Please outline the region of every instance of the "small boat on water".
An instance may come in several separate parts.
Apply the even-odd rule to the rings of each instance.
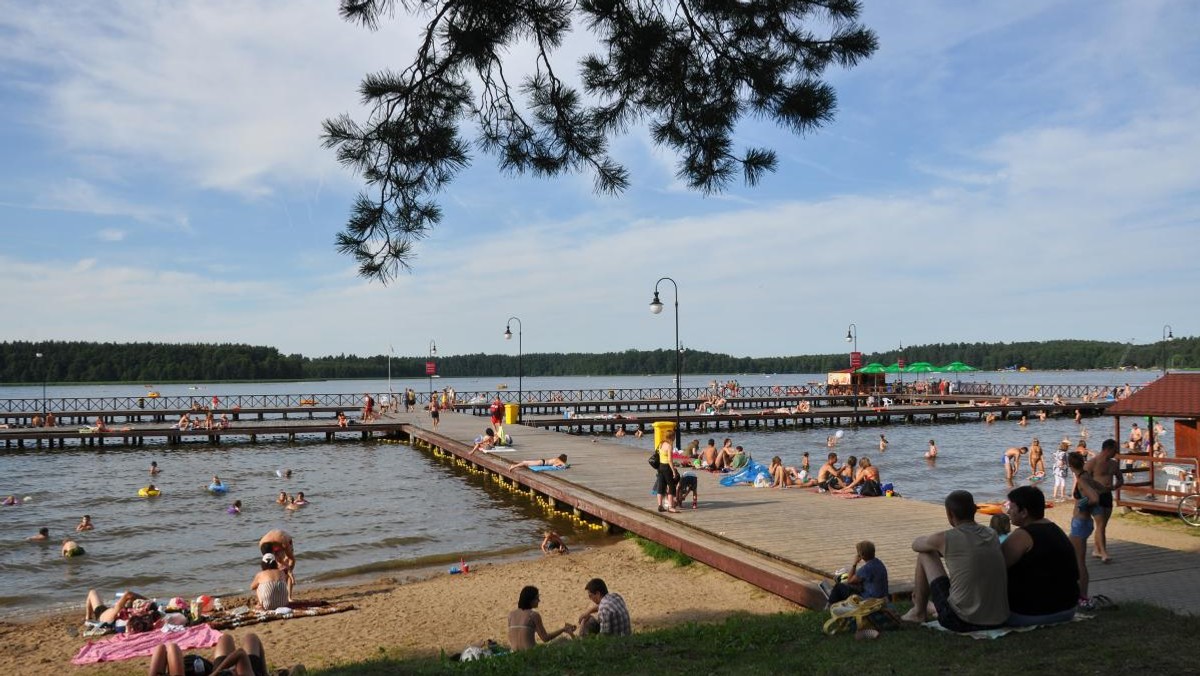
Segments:
[[[507,384],[503,383],[501,383],[496,386],[496,389],[501,390],[507,390],[508,388]]]

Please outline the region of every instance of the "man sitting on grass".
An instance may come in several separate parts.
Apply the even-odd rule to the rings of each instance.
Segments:
[[[961,489],[950,493],[945,500],[946,516],[952,528],[915,539],[912,546],[918,557],[914,578],[913,608],[901,618],[908,622],[924,623],[932,613],[930,605],[935,609],[939,624],[954,632],[967,632],[998,627],[1004,624],[1009,614],[1007,591],[1007,570],[996,531],[975,522],[974,517],[977,510],[972,494]]]

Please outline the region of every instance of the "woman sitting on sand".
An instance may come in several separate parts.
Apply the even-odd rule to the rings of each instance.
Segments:
[[[255,591],[261,610],[271,610],[288,606],[290,602],[290,596],[286,571],[279,568],[275,555],[268,552],[261,557],[261,571],[256,574],[251,584],[251,590]]]
[[[510,612],[508,616],[508,637],[511,648],[515,651],[525,650],[536,646],[535,636],[547,643],[565,634],[572,638],[576,627],[567,622],[562,628],[553,632],[547,633],[540,615],[536,610],[540,601],[539,590],[533,586],[525,586],[520,592],[517,609]]]
[[[569,467],[567,459],[569,457],[565,454],[560,454],[559,456],[550,458],[545,458],[537,460],[526,460],[515,463],[511,468],[516,469],[522,467],[537,467],[541,466],[558,467]]]

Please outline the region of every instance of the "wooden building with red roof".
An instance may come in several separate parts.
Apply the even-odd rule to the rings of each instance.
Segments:
[[[1126,486],[1117,492],[1118,504],[1159,511],[1174,511],[1181,496],[1196,490],[1196,478],[1200,471],[1200,373],[1169,373],[1104,410],[1105,415],[1114,416],[1114,438],[1121,443],[1121,417],[1146,418],[1147,449],[1153,448],[1155,441],[1154,431],[1156,419],[1174,419],[1173,453],[1163,457],[1155,457],[1146,450],[1118,454],[1126,480]],[[1164,449],[1173,445],[1163,442]]]

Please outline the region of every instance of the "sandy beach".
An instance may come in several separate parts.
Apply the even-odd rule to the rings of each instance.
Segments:
[[[467,576],[440,572],[424,578],[384,579],[352,587],[298,588],[296,598],[354,603],[356,610],[331,615],[266,623],[231,631],[237,638],[252,630],[263,639],[272,669],[300,662],[314,668],[386,655],[394,656],[459,652],[470,643],[489,638],[506,644],[506,615],[515,605],[520,588],[528,583],[540,587],[542,615],[549,631],[575,620],[589,604],[582,588],[590,577],[601,577],[627,600],[636,632],[692,621],[710,622],[738,613],[765,614],[803,610],[795,605],[699,563],[684,567],[649,559],[632,540],[575,551],[571,554],[473,566]],[[144,674],[148,659],[75,667],[69,661],[86,639],[78,636],[83,607],[79,611],[20,622],[0,622],[0,673],[41,674]],[[1182,527],[1144,524],[1135,518],[1115,518],[1110,526],[1110,538],[1187,551],[1200,551],[1200,540]],[[251,597],[223,598],[227,608],[253,601]],[[1048,510],[1055,521],[1066,521],[1068,509]],[[909,573],[897,571],[897,577],[908,577]]]
[[[682,567],[650,559],[630,540],[616,544],[531,560],[473,566],[468,575],[441,574],[413,582],[389,579],[356,586],[297,590],[296,598],[352,602],[357,609],[327,616],[277,621],[232,631],[237,638],[252,630],[263,639],[271,668],[285,667],[297,662],[316,667],[379,656],[382,648],[389,655],[455,653],[474,641],[490,638],[506,644],[506,620],[523,585],[532,584],[540,588],[542,617],[550,631],[576,619],[589,603],[582,587],[591,577],[603,577],[611,590],[622,594],[630,608],[635,632],[691,621],[714,621],[739,612],[764,614],[800,610],[800,607],[701,564]],[[86,639],[70,635],[81,625],[82,605],[77,613],[40,618],[26,623],[0,623],[0,674],[145,674],[148,658],[78,667],[69,661]],[[223,598],[226,607],[248,602],[248,598]]]

